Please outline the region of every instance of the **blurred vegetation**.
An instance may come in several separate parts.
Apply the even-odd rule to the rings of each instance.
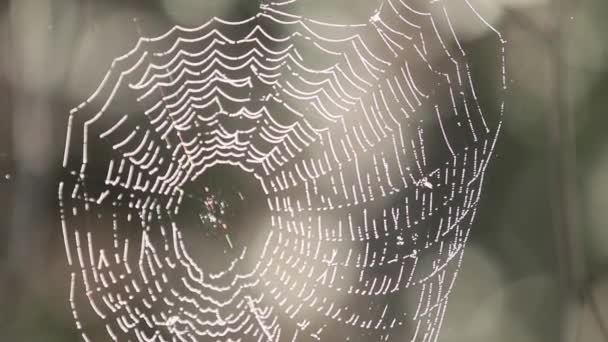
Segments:
[[[509,85],[504,127],[486,182],[481,209],[472,232],[461,273],[445,319],[441,341],[597,342],[608,340],[602,330],[608,323],[608,223],[608,135],[604,131],[608,125],[608,53],[607,24],[608,2],[583,0],[576,2],[545,0],[474,0],[491,12],[508,43],[507,57]],[[221,10],[226,14],[251,11],[253,1],[210,1],[213,8],[201,8],[203,1],[66,1],[13,0],[0,4],[0,87],[2,110],[0,117],[0,341],[78,341],[67,298],[65,261],[57,211],[56,188],[68,109],[92,91],[113,57],[132,46],[136,34],[129,18],[152,16],[165,23],[188,23],[201,19],[195,14]],[[481,53],[494,54],[482,34],[468,43]],[[478,87],[491,86],[489,79],[478,79]],[[477,64],[477,75],[483,75],[485,65]],[[92,58],[99,68],[87,70]]]

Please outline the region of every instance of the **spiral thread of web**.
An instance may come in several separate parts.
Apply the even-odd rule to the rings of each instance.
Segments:
[[[420,12],[404,1],[386,1],[366,24],[330,24],[290,13],[290,2],[263,4],[257,16],[233,23],[217,17],[197,28],[176,27],[160,37],[141,38],[133,50],[115,60],[97,91],[70,112],[64,167],[67,173],[60,185],[59,196],[68,262],[72,268],[70,301],[76,323],[84,340],[88,340],[88,320],[100,320],[106,335],[116,341],[196,341],[200,339],[278,341],[307,340],[401,340],[405,330],[412,341],[431,341],[436,339],[478,205],[483,181],[500,126],[500,118],[489,119],[479,104],[466,54],[453,30],[441,31],[436,22],[451,28],[448,12]],[[207,272],[186,245],[176,218],[185,214],[181,205],[197,192],[195,181],[216,165],[230,165],[254,176],[263,190],[271,224],[261,230],[259,247],[246,249],[219,273]],[[129,112],[124,114],[120,98],[129,99]],[[93,145],[105,153],[88,154]],[[100,228],[105,230],[106,239],[98,238]]]

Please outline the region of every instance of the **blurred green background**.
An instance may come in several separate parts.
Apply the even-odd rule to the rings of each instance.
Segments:
[[[608,2],[583,0],[470,0],[499,29],[508,42],[507,59],[509,89],[503,129],[487,179],[480,212],[475,224],[455,291],[451,298],[440,341],[507,341],[530,342],[553,341],[607,341],[608,311],[608,223],[608,138],[605,111],[608,106],[608,29],[604,14],[608,13]],[[78,341],[67,298],[67,273],[57,210],[56,183],[59,173],[68,110],[92,92],[113,58],[131,48],[137,36],[132,17],[188,24],[200,23],[205,13],[245,12],[258,5],[253,1],[144,0],[140,1],[13,0],[0,3],[0,233],[0,341]],[[473,32],[468,43],[481,54],[496,54],[486,46],[487,32]],[[337,17],[364,15],[370,2],[354,1],[348,14],[331,5]]]

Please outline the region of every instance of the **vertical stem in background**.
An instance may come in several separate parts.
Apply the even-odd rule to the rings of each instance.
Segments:
[[[6,294],[14,294],[19,287],[13,262],[12,250],[10,244],[12,236],[12,214],[14,207],[15,186],[14,161],[12,136],[14,97],[15,92],[11,85],[14,78],[14,69],[10,67],[13,61],[12,56],[11,27],[6,20],[0,31],[0,109],[2,111],[0,118],[0,273],[3,284],[3,291],[0,297],[0,308],[14,308],[17,302],[15,296]],[[14,317],[5,317],[2,323],[5,327],[12,327]],[[8,329],[3,329],[3,333],[8,337],[12,332]],[[0,314],[10,312],[0,310]]]
[[[560,274],[561,278],[562,320],[567,320],[569,307],[574,304],[576,308],[584,302],[583,290],[585,275],[585,261],[580,228],[578,224],[578,194],[576,172],[576,156],[575,119],[570,107],[568,91],[568,76],[569,69],[565,54],[567,50],[565,35],[568,26],[571,13],[569,6],[569,0],[554,0],[555,15],[556,21],[553,46],[554,66],[553,74],[554,80],[554,113],[548,115],[548,125],[550,140],[551,166],[554,170],[553,181],[554,194],[552,206]],[[567,336],[564,329],[563,342],[573,342],[578,340],[579,321],[577,316],[574,328]],[[562,327],[569,326],[563,323]]]
[[[12,62],[10,46],[11,42],[10,37],[11,29],[9,25],[5,24],[0,31],[0,73],[0,108],[3,112],[0,116],[0,270],[4,270],[10,265],[7,261],[9,257],[9,244],[8,246],[9,233],[8,229],[10,221],[12,201],[10,199],[13,194],[12,182],[14,177],[13,152],[12,154],[13,147],[11,138],[13,122],[12,118],[13,98],[13,89],[11,89],[11,81],[13,76],[10,72],[11,68],[8,67]]]

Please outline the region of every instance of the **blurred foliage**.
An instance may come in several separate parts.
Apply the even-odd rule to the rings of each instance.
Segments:
[[[487,178],[481,209],[474,227],[462,270],[448,310],[441,341],[604,341],[591,305],[565,302],[561,262],[571,253],[583,254],[587,263],[585,279],[594,281],[579,285],[596,296],[581,296],[589,300],[594,297],[608,321],[608,291],[600,291],[606,283],[605,267],[608,263],[608,138],[604,131],[608,125],[608,77],[607,2],[580,1],[563,9],[565,22],[557,22],[556,3],[548,0],[525,1],[473,0],[501,12],[498,25],[508,42],[508,61],[509,91],[503,131]],[[165,23],[203,19],[191,14],[208,13],[200,1],[55,1],[16,0],[3,2],[0,8],[0,92],[3,111],[0,115],[0,341],[77,341],[67,297],[65,262],[55,196],[68,109],[95,86],[112,58],[133,44],[135,31],[123,33],[133,15],[152,16]],[[556,187],[556,153],[551,144],[559,104],[575,119],[577,159],[570,161],[577,170],[574,181],[577,192],[569,199],[578,215],[572,236],[583,244],[580,250],[564,251],[558,241],[559,209]],[[226,1],[228,5],[210,1],[228,15],[251,12],[253,2]],[[492,59],[494,52],[482,35],[470,42],[475,50]],[[474,64],[478,85],[491,87],[494,80],[482,78],[487,64]],[[92,58],[100,64],[98,70],[83,69],[81,50],[86,50],[85,59]],[[566,61],[561,70],[555,44],[561,44]],[[564,40],[560,42],[553,39],[556,27],[562,30]],[[555,87],[563,87],[564,100],[556,97]]]

